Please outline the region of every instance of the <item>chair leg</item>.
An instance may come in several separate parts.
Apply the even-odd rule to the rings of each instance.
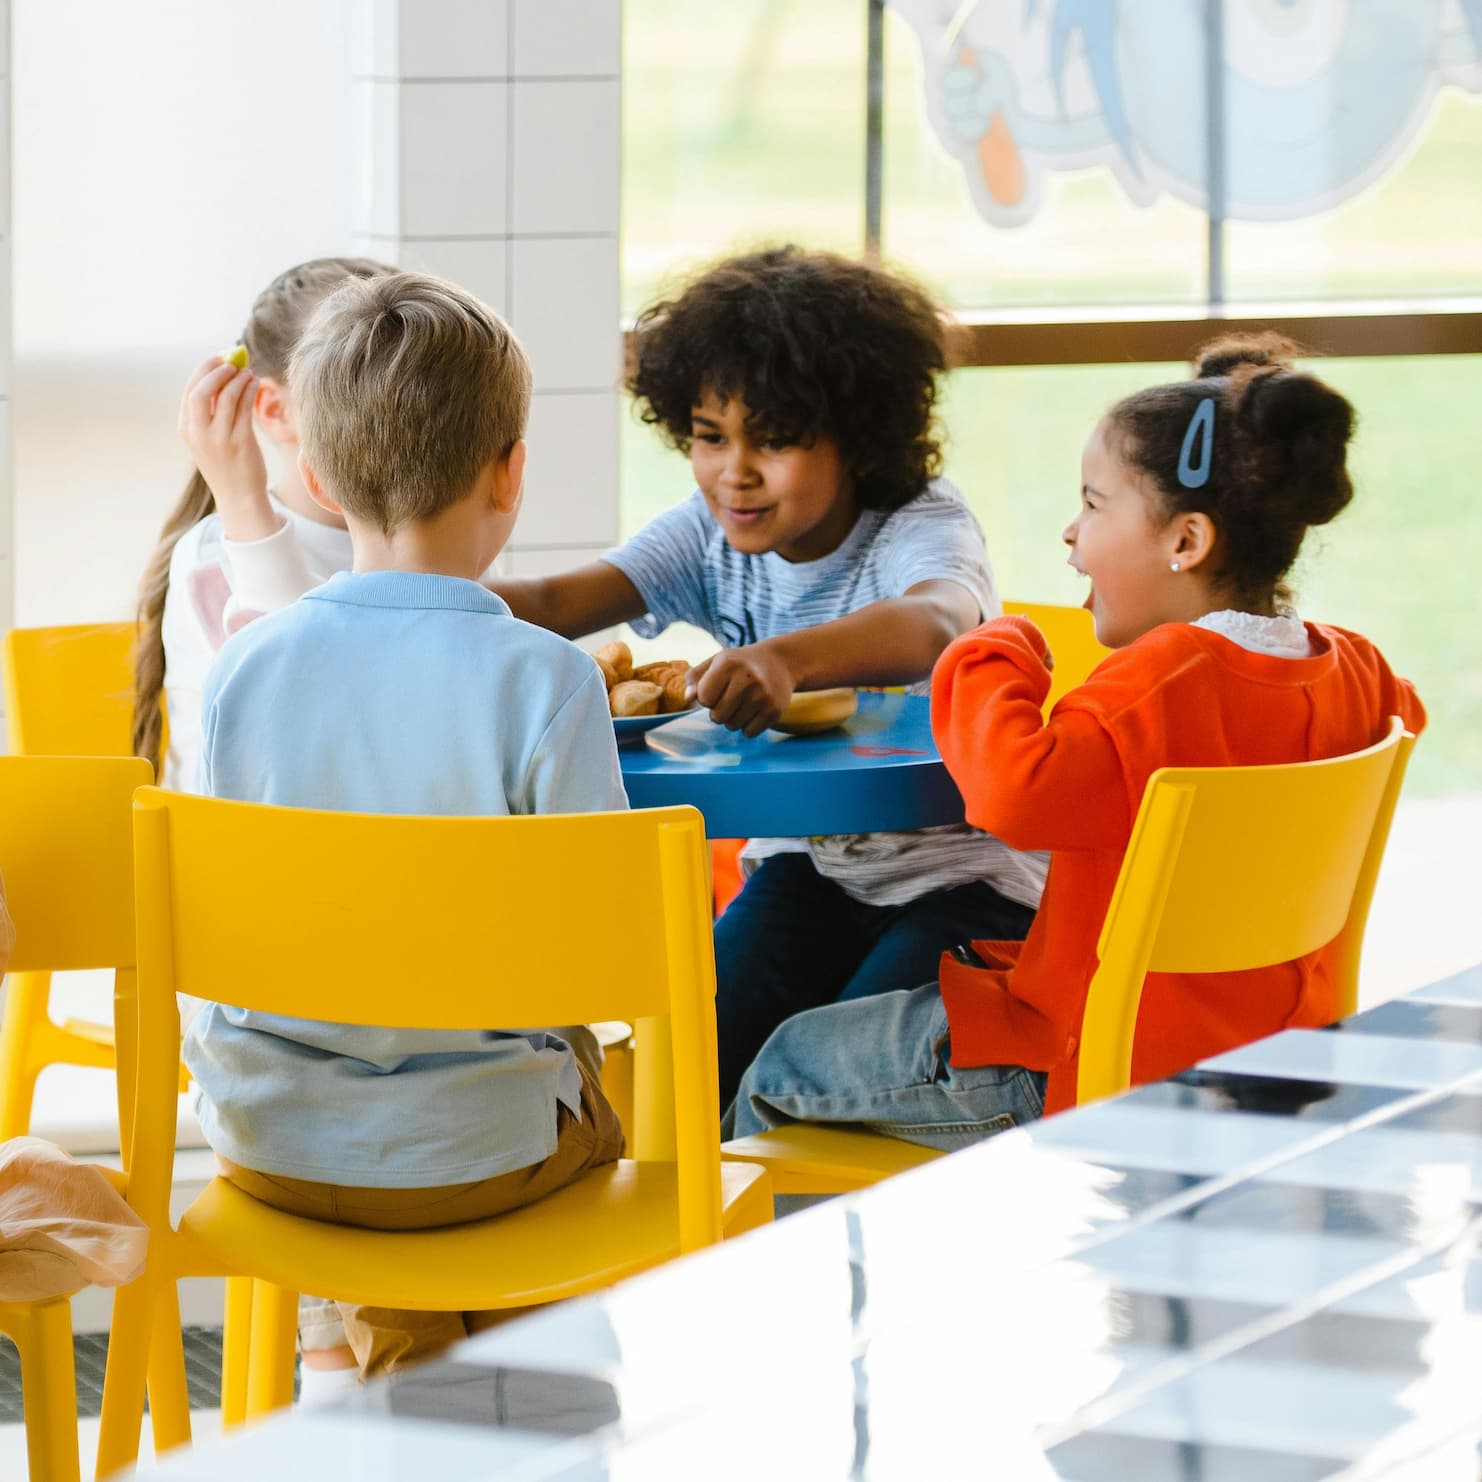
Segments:
[[[149,1408],[156,1456],[190,1443],[191,1435],[188,1388],[177,1283],[168,1282],[155,1302],[148,1371]]]
[[[250,1420],[291,1405],[298,1308],[298,1294],[259,1279],[254,1282],[246,1412]]]
[[[80,1476],[73,1341],[70,1302],[64,1297],[34,1305],[14,1326],[20,1358],[30,1482],[78,1482]]]
[[[240,1426],[246,1418],[254,1280],[246,1276],[229,1276],[225,1283],[225,1310],[222,1371],[222,1424],[224,1430]]]
[[[31,1063],[32,1035],[36,1024],[48,1015],[51,974],[46,972],[22,972],[11,975],[6,985],[3,1023],[0,1027],[0,1140],[26,1135],[29,1129],[37,1070]]]
[[[158,1278],[148,1273],[115,1292],[102,1402],[96,1475],[99,1480],[136,1465],[150,1357]]]

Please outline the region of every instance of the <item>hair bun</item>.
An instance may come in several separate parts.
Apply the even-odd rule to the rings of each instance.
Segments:
[[[1228,376],[1241,367],[1276,367],[1288,369],[1301,352],[1296,342],[1274,332],[1266,331],[1257,333],[1239,333],[1223,336],[1202,346],[1196,353],[1194,361],[1194,375],[1199,379]]]
[[[1273,365],[1236,378],[1233,390],[1236,415],[1253,434],[1255,448],[1266,448],[1273,478],[1272,485],[1309,526],[1331,521],[1351,500],[1353,490],[1346,468],[1346,450],[1354,429],[1354,410],[1343,396],[1314,375]]]

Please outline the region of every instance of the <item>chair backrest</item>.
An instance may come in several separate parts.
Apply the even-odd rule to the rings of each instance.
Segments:
[[[130,757],[0,756],[0,867],[17,936],[10,971],[60,971],[134,967],[135,951],[131,798],[136,789],[153,781],[148,762]]]
[[[636,1129],[637,1156],[678,1161],[681,1243],[688,1249],[719,1237],[719,1183],[713,949],[702,815],[687,807],[620,813],[499,818],[383,816],[250,805],[145,788],[135,800],[135,856],[139,953],[140,1049],[133,1176],[161,1197],[158,1166],[145,1170],[146,1149],[173,1150],[175,1094],[169,1079],[178,1057],[177,991],[263,1012],[380,1027],[444,1029],[570,1023],[614,1018],[655,1022],[650,1040],[673,1051],[641,1055],[636,1073],[649,1081],[639,1102],[672,1104],[672,1144]],[[592,888],[572,893],[577,875]]]
[[[4,637],[5,702],[10,752],[19,755],[94,756],[129,756],[132,752],[132,720],[134,701],[133,651],[136,629],[132,621],[48,628],[12,629]]]
[[[1357,951],[1393,808],[1410,742],[1397,716],[1383,741],[1347,757],[1272,766],[1159,769],[1149,779],[1097,945],[1100,964],[1090,987],[1082,1026],[1078,1101],[1113,1094],[1129,1085],[1138,1005],[1146,972],[1211,973],[1258,968],[1286,962],[1328,945],[1348,929],[1343,977],[1356,972]],[[1340,984],[1340,1000],[1354,990]]]
[[[1044,633],[1054,660],[1050,690],[1045,703],[1046,714],[1064,693],[1084,682],[1097,665],[1112,652],[1096,640],[1093,616],[1085,608],[1048,604],[1010,602],[1004,601],[1004,613],[1029,617]]]

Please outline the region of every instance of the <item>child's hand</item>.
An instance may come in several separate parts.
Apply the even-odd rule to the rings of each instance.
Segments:
[[[721,652],[691,670],[687,676],[688,693],[695,701],[709,709],[712,721],[741,732],[753,738],[777,721],[792,698],[796,682],[787,662],[764,642]]]
[[[214,496],[228,540],[254,541],[275,534],[282,524],[267,499],[267,468],[253,429],[253,407],[259,382],[256,376],[214,356],[197,368],[186,386],[180,409],[179,431]]]

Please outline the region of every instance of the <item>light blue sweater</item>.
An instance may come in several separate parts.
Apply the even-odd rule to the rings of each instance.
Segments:
[[[568,642],[514,618],[503,601],[472,580],[393,572],[338,575],[287,609],[254,622],[225,643],[204,685],[201,793],[265,804],[404,814],[501,815],[625,809],[626,805],[604,685],[594,661]],[[363,1028],[259,1014],[210,1002],[190,1025],[183,1054],[200,1090],[198,1115],[213,1149],[243,1167],[287,1177],[359,1186],[428,1187],[485,1179],[541,1161],[554,1150],[558,1100],[579,1113],[579,1074],[564,1040],[539,1032],[445,1032]],[[500,922],[490,902],[490,974],[498,973],[498,933],[522,929],[519,922]],[[187,984],[186,991],[209,999],[211,984]],[[409,984],[408,992],[436,991],[436,984]]]

